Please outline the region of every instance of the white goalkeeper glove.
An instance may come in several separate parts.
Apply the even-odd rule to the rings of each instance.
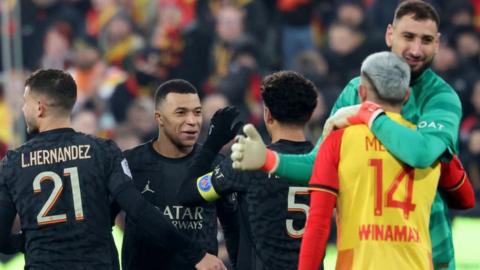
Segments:
[[[350,125],[361,124],[366,124],[370,129],[373,123],[373,122],[380,114],[384,113],[383,109],[377,104],[372,102],[366,101],[361,104],[350,106],[345,107],[341,108],[335,112],[335,114],[328,118],[324,126],[322,136],[324,138],[330,134],[334,129],[338,129],[346,127]]]
[[[260,169],[269,172],[269,173],[274,172],[278,164],[278,155],[274,151],[267,149],[259,133],[252,124],[247,124],[242,128],[246,136],[238,135],[236,142],[231,146],[232,154],[231,152],[232,166],[233,168],[239,170],[255,170]]]

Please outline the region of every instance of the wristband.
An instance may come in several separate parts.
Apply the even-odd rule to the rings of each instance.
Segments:
[[[259,169],[266,171],[270,173],[274,172],[277,169],[278,165],[278,155],[274,151],[267,149],[266,150],[266,156],[264,165]]]

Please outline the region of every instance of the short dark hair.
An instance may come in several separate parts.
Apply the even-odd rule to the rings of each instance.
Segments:
[[[439,16],[437,12],[433,6],[427,2],[419,0],[407,0],[400,3],[396,8],[394,18],[394,22],[400,19],[404,16],[409,15],[413,15],[413,19],[418,21],[431,20],[435,22],[438,28],[440,24],[440,20]]]
[[[304,125],[310,118],[317,104],[317,93],[314,84],[309,80],[297,73],[292,71],[280,71],[266,76],[262,82],[261,93],[265,104],[272,114],[272,117],[282,123],[298,125]]]
[[[76,101],[77,93],[77,87],[74,80],[70,74],[61,70],[51,69],[42,69],[35,72],[28,77],[25,83],[25,87],[29,87],[31,92],[47,96],[49,99],[51,106],[57,106],[67,112],[71,111]]]
[[[198,94],[197,90],[192,84],[185,80],[179,79],[173,79],[167,81],[163,83],[156,89],[154,98],[155,106],[156,107],[162,102],[169,93],[192,94]]]

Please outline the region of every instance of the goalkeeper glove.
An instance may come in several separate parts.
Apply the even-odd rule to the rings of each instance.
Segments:
[[[231,158],[233,162],[232,167],[238,170],[255,170],[260,169],[269,172],[269,173],[274,172],[278,165],[278,155],[274,151],[267,149],[259,133],[251,123],[244,126],[243,130],[246,136],[240,135],[237,136],[237,142],[231,146],[232,151]]]
[[[324,137],[328,136],[332,130],[346,127],[350,125],[361,124],[366,124],[370,129],[373,123],[373,122],[380,114],[384,113],[383,109],[377,104],[372,102],[366,101],[361,104],[357,105],[349,106],[341,108],[335,112],[335,114],[328,119],[324,125],[323,136]]]

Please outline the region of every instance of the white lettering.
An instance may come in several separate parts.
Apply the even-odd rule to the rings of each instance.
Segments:
[[[175,219],[179,219],[180,217],[180,209],[183,207],[181,206],[173,206],[173,207],[175,210]]]
[[[174,219],[171,212],[169,207],[167,205],[166,207],[163,214],[166,216],[169,216],[170,219]]]
[[[433,121],[429,122],[425,121],[422,121],[418,123],[417,127],[420,128],[431,128],[441,130],[445,127],[444,125],[437,123]]]
[[[181,219],[185,219],[185,217],[188,217],[189,219],[193,219],[193,217],[191,213],[191,211],[189,207],[186,207]]]
[[[201,207],[196,207],[195,210],[195,218],[193,219],[198,220],[203,220],[202,213],[203,212],[203,208]]]

